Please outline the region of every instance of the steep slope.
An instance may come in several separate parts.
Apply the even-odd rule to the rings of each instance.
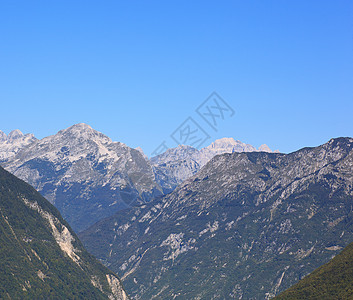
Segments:
[[[130,295],[138,299],[170,299],[175,297],[182,299],[268,299],[289,287],[321,265],[327,262],[343,247],[353,241],[353,138],[338,138],[316,148],[306,148],[290,154],[255,152],[225,154],[214,157],[204,168],[177,188],[170,194],[152,203],[121,212],[96,224],[81,234],[82,241],[92,253],[120,275]]]
[[[33,134],[28,134],[24,135],[20,130],[15,130],[10,132],[8,136],[4,133],[5,132],[0,131],[0,163],[2,163],[10,159],[16,155],[20,150],[26,147],[32,143],[33,142],[37,140],[34,136]]]
[[[116,276],[102,265],[86,251],[67,223],[63,220],[59,213],[52,205],[30,186],[9,173],[0,167],[0,299],[7,299],[127,299],[126,294]]]
[[[240,142],[242,141],[237,141],[232,138],[223,138],[217,140],[208,146],[199,150],[190,146],[179,145],[178,147],[169,149],[157,156],[151,158],[151,162],[153,165],[157,181],[166,193],[172,191],[181,183],[188,178],[195,174],[209,161],[215,156],[226,153],[241,152],[272,152],[270,148],[266,145],[262,145],[257,149],[251,145]]]
[[[76,231],[82,230],[97,221],[112,214],[120,209],[125,208],[137,201],[147,201],[154,197],[162,194],[161,188],[156,182],[152,167],[139,151],[118,142],[113,142],[106,136],[85,124],[77,124],[67,129],[59,131],[57,134],[32,143],[2,165],[9,171],[33,186],[47,199],[57,207],[64,217]]]
[[[300,281],[295,285],[279,295],[274,299],[294,299],[349,299],[353,299],[353,243],[351,243],[339,254],[328,263],[315,270],[314,272]]]

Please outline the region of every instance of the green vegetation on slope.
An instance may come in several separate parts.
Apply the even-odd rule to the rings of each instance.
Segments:
[[[84,249],[81,243],[65,221],[61,217],[57,209],[52,205],[30,186],[9,173],[0,167],[0,299],[7,299],[95,299],[105,299],[114,294],[106,276],[115,276]],[[64,245],[71,245],[78,257],[77,261],[71,258],[63,249]],[[24,203],[36,203],[43,214]],[[47,216],[54,220],[51,225]],[[115,294],[114,298],[119,299]],[[58,239],[63,244],[59,244]]]
[[[353,299],[353,243],[351,243],[338,255],[329,262],[315,270],[315,271],[300,281],[292,287],[285,291],[275,298],[276,300],[285,299]]]

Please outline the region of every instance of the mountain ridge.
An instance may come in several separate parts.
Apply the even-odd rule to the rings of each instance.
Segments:
[[[2,152],[9,156],[0,164],[9,171],[33,186],[46,198],[57,207],[65,218],[77,232],[81,231],[101,219],[113,214],[117,211],[139,203],[145,203],[154,198],[170,192],[183,181],[198,172],[204,164],[220,151],[226,151],[230,152],[250,146],[230,138],[218,140],[209,146],[213,149],[208,152],[207,147],[200,151],[189,146],[180,146],[176,148],[167,150],[165,154],[156,158],[148,159],[141,148],[133,149],[120,142],[114,142],[107,136],[84,123],[79,123],[40,140],[34,138],[27,144],[23,144],[9,155],[7,145]],[[23,135],[18,131],[13,131],[12,136],[20,140]],[[216,149],[215,145],[222,145],[222,150]],[[0,142],[0,155],[4,143]]]
[[[179,295],[185,298],[200,298],[205,297],[237,299],[248,298],[270,299],[327,261],[343,247],[353,241],[353,214],[350,207],[353,197],[353,138],[337,138],[317,147],[305,148],[289,154],[257,152],[231,153],[216,156],[194,176],[186,180],[171,193],[151,203],[120,212],[96,224],[79,235],[88,249],[105,264],[120,275],[130,295],[136,299],[145,299],[157,295],[156,299],[172,298]]]

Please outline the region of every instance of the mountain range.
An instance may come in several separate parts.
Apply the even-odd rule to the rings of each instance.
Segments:
[[[63,220],[58,210],[29,185],[9,173],[0,167],[0,299],[106,299],[127,300],[128,298],[117,276],[105,267],[86,251],[76,235],[71,229],[67,222]]]
[[[74,229],[78,231],[120,209],[125,208],[139,199],[145,201],[162,194],[161,189],[155,180],[152,168],[140,152],[127,146],[123,143],[113,142],[106,136],[85,124],[77,124],[54,135],[35,141],[23,148],[14,156],[2,164],[10,172],[30,184],[36,189],[47,199],[57,207],[64,217]]]
[[[12,131],[8,136],[0,132],[0,154],[1,164],[4,168],[33,186],[37,190],[47,199],[54,204],[76,232],[83,230],[101,219],[109,216],[118,211],[139,203],[146,203],[152,199],[173,191],[177,185],[200,170],[201,167],[217,154],[237,151],[270,151],[268,147],[264,145],[258,150],[252,146],[229,138],[218,140],[210,146],[200,150],[187,146],[180,146],[176,148],[167,150],[164,154],[149,160],[141,149],[133,149],[120,142],[113,142],[110,138],[95,130],[86,124],[80,123],[60,131],[54,135],[38,140],[31,134],[24,135],[18,130]]]
[[[89,251],[120,276],[129,294],[135,299],[270,299],[291,286],[320,266],[326,263],[353,240],[353,138],[336,138],[319,147],[305,148],[289,154],[258,152],[231,153],[216,156],[194,175],[183,182],[171,193],[149,203],[118,212],[114,215],[99,222],[80,234],[81,239]]]
[[[217,140],[208,146],[199,150],[190,146],[180,145],[178,147],[169,149],[157,156],[151,158],[151,162],[154,167],[157,180],[163,188],[165,192],[170,192],[176,188],[177,186],[188,178],[195,174],[209,161],[215,156],[226,153],[241,152],[272,152],[268,146],[264,144],[257,149],[253,146],[231,138],[224,138]]]
[[[59,209],[68,222],[63,219],[58,211],[32,188],[0,167],[0,253],[1,259],[0,298],[65,298],[128,299],[119,278],[103,266],[85,250],[70,225],[78,232],[86,247],[109,268],[120,275],[130,295],[135,299],[270,299],[278,295],[277,299],[317,299],[348,298],[352,295],[350,262],[352,254],[353,226],[353,138],[338,138],[318,147],[304,149],[288,154],[273,152],[265,144],[257,148],[230,138],[223,138],[200,150],[182,144],[150,159],[139,148],[133,149],[122,143],[116,142],[81,122],[39,141],[33,134],[22,134],[18,129],[6,134],[0,131],[0,163],[9,171],[29,183]]]

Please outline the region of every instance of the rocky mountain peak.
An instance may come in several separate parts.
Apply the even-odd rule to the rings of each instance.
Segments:
[[[152,163],[164,163],[167,161],[174,161],[182,159],[189,158],[194,154],[198,154],[199,152],[197,149],[187,145],[178,145],[177,147],[168,149],[163,153],[157,156],[151,158]]]
[[[208,146],[203,149],[202,150],[210,152],[213,152],[215,155],[224,153],[241,152],[249,152],[256,151],[256,148],[251,145],[243,143],[243,142],[237,140],[237,141],[232,138],[223,138],[217,140]]]
[[[8,136],[7,138],[9,141],[13,141],[20,138],[24,136],[24,135],[20,130],[16,129],[16,130],[11,131]]]
[[[258,150],[261,152],[273,152],[271,150],[266,144],[262,144],[259,148]]]
[[[4,133],[5,132],[0,131],[0,162],[4,162],[6,161],[17,154],[18,152],[32,143],[37,140],[34,136],[33,134],[26,134],[24,135],[20,130],[16,129],[16,130],[11,131],[8,136]]]
[[[234,140],[234,138],[230,138],[224,137],[225,138],[218,139],[213,142],[210,146],[207,147],[212,148],[219,146],[228,145],[235,145],[242,142]]]
[[[256,151],[263,152],[279,152],[277,151],[273,151],[265,144],[263,144],[257,149],[253,146],[249,144],[244,143],[238,140],[234,140],[233,138],[222,138],[217,140],[208,146],[201,150],[214,152],[216,154],[228,153],[237,152],[258,152]]]
[[[112,142],[111,139],[102,133],[94,129],[90,126],[84,123],[80,123],[72,126],[66,129],[62,130],[57,133],[58,136],[62,136],[72,138],[78,138],[86,140],[99,141],[104,143],[108,143]]]
[[[146,160],[148,160],[148,159],[147,155],[146,155],[141,147],[136,147],[135,150],[139,151]]]
[[[170,148],[163,153],[155,157],[152,157],[150,161],[154,166],[160,185],[167,191],[171,191],[179,184],[189,177],[195,174],[208,162],[215,156],[226,153],[241,152],[272,152],[268,146],[264,144],[258,150],[251,145],[242,142],[233,138],[222,138],[215,141],[208,146],[199,150],[190,146],[184,145],[180,145],[174,148]]]
[[[161,194],[161,189],[155,181],[152,167],[139,151],[131,148],[122,143],[112,142],[110,138],[95,130],[87,124],[81,123],[60,131],[56,134],[42,139],[28,146],[4,164],[5,168],[40,191],[48,200],[57,206],[72,225],[75,230],[79,230],[120,209],[125,208],[136,201],[147,201],[151,198]]]
[[[340,137],[338,138],[333,138],[325,145],[336,146],[345,146],[350,147],[353,142],[353,138],[349,137]]]

